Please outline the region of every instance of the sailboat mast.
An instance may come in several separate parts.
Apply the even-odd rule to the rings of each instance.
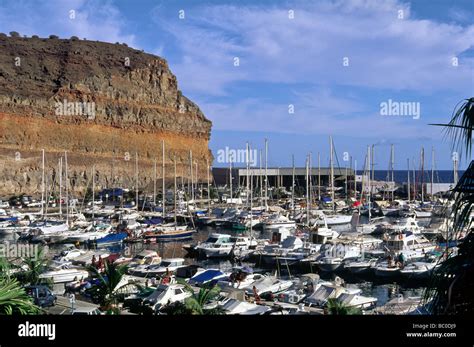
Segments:
[[[92,217],[93,225],[95,225],[94,205],[95,201],[95,165],[93,165],[92,168]]]
[[[394,197],[395,186],[394,177],[394,160],[395,162],[394,154],[395,156],[394,150],[394,146],[392,143],[391,148],[391,186],[392,184],[391,191],[391,200],[393,203]]]
[[[335,211],[335,200],[334,202],[335,195],[334,178],[334,174],[333,155],[333,143],[332,136],[330,136],[330,173],[331,177],[330,178],[331,194],[332,206],[332,210]]]
[[[69,182],[68,175],[68,168],[67,155],[67,151],[65,151],[65,190],[66,208],[66,222],[69,226],[69,201],[68,182]]]
[[[59,171],[58,169],[59,177],[59,211],[60,219],[62,216],[62,157],[60,157],[59,160]]]
[[[259,183],[260,193],[260,203],[263,203],[263,183],[262,166],[262,151],[260,148],[259,155],[260,153],[259,168],[259,179],[260,185]]]
[[[250,143],[246,142],[246,205],[249,206],[249,191],[250,187],[249,176],[250,178],[249,172],[250,168],[249,167],[249,144]]]
[[[253,215],[252,211],[253,207],[253,177],[254,176],[250,175],[251,180],[250,183],[250,237],[253,238]]]
[[[408,157],[407,160],[407,191],[408,201],[409,203],[411,199],[411,195],[410,178],[410,162]]]
[[[354,192],[354,199],[357,200],[357,190],[356,185],[357,169],[357,160],[354,160],[354,186],[353,184]]]
[[[176,157],[175,155],[173,159],[174,167],[174,219],[175,231],[177,227],[177,178],[176,161]]]
[[[373,146],[368,146],[367,161],[368,184],[368,196],[367,194],[368,200],[368,205],[369,223],[371,220],[371,180],[370,173],[371,161],[371,157],[373,154]],[[371,150],[372,147],[372,152]]]
[[[321,201],[321,169],[320,156],[320,152],[318,152],[318,201]]]
[[[435,156],[434,147],[432,147],[432,154],[431,171],[431,193],[430,191],[432,199],[434,195],[434,193],[432,192],[434,192],[433,188],[434,182],[434,174]]]
[[[138,154],[136,151],[135,162],[135,182],[136,200],[136,206],[137,212],[139,209],[139,198],[138,181]]]
[[[424,148],[422,145],[421,152],[421,201],[423,205],[424,199]]]
[[[412,160],[413,167],[412,172],[413,183],[414,187],[413,196],[413,200],[416,201],[417,197],[417,190],[416,173],[416,166],[414,158]]]
[[[265,137],[265,208],[267,212],[268,210],[268,141]]]
[[[309,155],[309,164],[308,162],[309,168],[309,200],[310,208],[312,205],[312,152],[310,152]]]
[[[309,158],[307,155],[306,162],[306,221],[308,227],[309,225]]]
[[[229,178],[230,194],[230,201],[232,204],[232,194],[233,196],[232,187],[233,189],[232,184],[233,179],[232,174],[232,158],[229,163]]]
[[[210,172],[209,159],[206,159],[207,169],[207,184],[208,202],[208,215],[210,215],[211,211],[211,203],[210,186]]]
[[[157,182],[157,160],[155,157],[154,162],[154,177],[153,194],[153,203],[154,207],[156,206]]]
[[[46,150],[42,149],[42,174],[41,193],[41,212],[42,218],[44,218],[44,214],[45,208],[44,204],[45,200],[45,151]]]
[[[162,142],[162,215],[164,219],[166,211],[165,210],[166,197],[165,178],[165,144],[163,139]]]
[[[294,198],[295,180],[295,170],[294,155],[292,155],[292,180],[291,197],[291,203],[293,215],[294,218],[295,212],[295,205]]]
[[[455,187],[458,181],[458,158],[456,152],[455,155],[453,157],[453,173],[454,185]]]
[[[194,187],[193,170],[193,165],[192,150],[190,150],[190,173],[191,191],[191,200],[194,201]],[[188,194],[189,192],[189,183],[188,185]]]

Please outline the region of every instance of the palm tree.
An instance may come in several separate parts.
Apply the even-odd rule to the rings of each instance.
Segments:
[[[31,297],[27,295],[27,294],[16,279],[10,277],[10,267],[8,262],[4,258],[0,258],[0,314],[6,314],[10,315],[15,314],[35,314],[40,313],[40,308],[35,305],[34,304]]]
[[[16,279],[22,284],[28,284],[32,285],[39,284],[40,280],[39,276],[46,270],[47,262],[46,260],[44,248],[40,247],[41,248],[36,249],[34,255],[30,257],[26,257],[22,259],[21,265],[22,271],[15,273]]]
[[[110,263],[106,260],[104,263],[104,268],[102,273],[95,267],[92,266],[88,269],[99,279],[100,283],[87,290],[93,297],[93,299],[112,313],[116,311],[117,298],[117,294],[115,290],[127,270],[127,265],[118,265],[114,263]]]
[[[445,133],[453,140],[453,148],[458,148],[461,154],[465,150],[466,156],[470,156],[472,148],[472,137],[474,126],[474,97],[471,97],[460,102],[455,108],[451,119],[448,124],[431,124],[433,125],[445,127]]]
[[[358,315],[362,314],[362,311],[358,308],[348,306],[342,302],[334,298],[330,298],[332,299],[328,299],[327,306],[327,310],[329,314],[334,315]]]
[[[447,249],[444,255],[444,260],[433,274],[424,295],[424,302],[433,314],[472,314],[474,310],[474,298],[472,294],[474,290],[474,233],[472,233],[472,221],[470,216],[474,206],[474,187],[471,183],[474,177],[474,161],[471,161],[469,167],[461,178],[452,192],[455,201],[452,209],[453,213],[453,229],[451,235],[451,239],[459,239],[461,231],[467,230],[466,236],[459,242],[457,254],[449,254]],[[453,147],[464,147],[467,158],[471,153],[472,147],[472,137],[474,125],[474,97],[466,100],[455,111],[450,122],[444,125],[447,133],[453,139]]]
[[[184,303],[174,303],[169,305],[161,310],[165,313],[172,315],[186,314],[191,315],[214,315],[223,314],[223,310],[220,308],[205,308],[206,305],[218,297],[221,290],[218,286],[202,286],[197,294],[196,294],[191,286],[187,283],[183,281],[178,281],[178,283],[184,285],[186,290],[191,293],[191,296],[184,301]]]

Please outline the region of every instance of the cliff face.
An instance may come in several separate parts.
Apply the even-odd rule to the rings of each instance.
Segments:
[[[76,192],[83,192],[91,180],[91,169],[95,165],[97,187],[122,186],[133,189],[135,185],[135,155],[138,153],[139,189],[152,193],[155,157],[157,161],[157,177],[161,178],[162,139],[165,143],[166,176],[169,180],[175,175],[172,161],[176,159],[178,176],[187,178],[190,174],[189,152],[192,151],[194,176],[197,169],[199,179],[205,180],[207,176],[207,162],[212,163],[212,156],[208,148],[211,125],[196,105],[181,94],[178,89],[176,77],[170,71],[164,59],[129,48],[124,45],[90,41],[12,37],[0,36],[0,194],[37,193],[41,188],[41,148],[46,151],[46,173],[49,189],[57,189],[59,159],[67,152],[69,183]]]

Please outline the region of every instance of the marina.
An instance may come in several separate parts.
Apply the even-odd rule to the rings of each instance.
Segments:
[[[305,344],[370,345],[473,345],[474,281],[474,89],[474,0],[319,0],[315,1],[271,0],[154,1],[98,0],[64,1],[0,0],[0,346],[82,345],[183,344],[250,343],[267,346],[295,339]]]
[[[318,181],[317,168],[309,169],[310,157],[304,175],[297,184],[296,175],[291,175],[289,188],[287,178],[268,181],[264,171],[239,170],[238,185],[212,183],[209,174],[206,182],[174,177],[165,190],[154,187],[153,194],[137,189],[134,193],[123,187],[108,188],[97,187],[93,180],[88,197],[76,197],[62,186],[49,188],[62,195],[50,194],[45,187],[40,197],[22,196],[2,199],[0,234],[3,242],[35,248],[43,269],[36,284],[49,286],[56,297],[72,294],[79,300],[95,306],[98,312],[113,312],[117,314],[169,314],[174,310],[187,310],[185,302],[205,290],[214,293],[200,310],[225,314],[327,314],[336,303],[365,315],[386,314],[419,314],[426,311],[423,294],[432,274],[447,254],[455,254],[459,235],[455,238],[446,227],[450,198],[441,192],[433,195],[426,193],[429,182],[407,191],[406,183],[394,182],[389,192],[372,187],[375,173],[367,165],[358,182],[354,170],[335,182],[332,161],[326,182]],[[111,270],[116,278],[107,299],[99,294],[103,279]],[[24,258],[18,257],[12,264],[12,272],[27,268]],[[408,300],[410,308],[396,308],[393,303]],[[67,180],[67,171],[63,170],[64,176],[58,183]],[[57,312],[47,306],[45,312]],[[227,170],[230,179],[233,170]]]

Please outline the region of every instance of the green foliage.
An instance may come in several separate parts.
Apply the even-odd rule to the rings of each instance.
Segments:
[[[41,312],[39,307],[34,304],[31,297],[27,295],[25,291],[17,280],[8,276],[8,274],[2,272],[0,279],[0,314],[6,315],[21,314],[37,314]]]
[[[458,239],[461,231],[467,230],[467,234],[458,246],[457,254],[449,254],[445,253],[440,265],[433,273],[429,284],[424,293],[424,303],[433,314],[473,314],[474,310],[474,268],[474,235],[471,229],[472,224],[471,215],[474,204],[474,194],[461,189],[455,196],[455,202],[452,208],[453,214],[453,222],[452,239]],[[470,97],[463,102],[457,109],[448,124],[434,124],[445,126],[446,133],[452,137],[454,147],[463,147],[469,157],[472,149],[472,139],[474,123],[474,98]]]
[[[46,271],[47,261],[45,255],[45,249],[40,246],[32,257],[28,257],[22,258],[21,266],[22,270],[18,272],[14,275],[21,284],[26,285],[34,285],[40,283],[39,275]]]
[[[178,283],[184,285],[186,290],[190,292],[192,296],[188,298],[182,303],[173,303],[162,309],[163,312],[172,315],[186,314],[189,315],[214,315],[223,314],[223,310],[219,308],[208,309],[204,307],[218,297],[221,289],[217,285],[211,286],[205,286],[201,287],[198,293],[196,294],[193,289],[190,285],[183,281],[178,281]]]
[[[453,144],[453,148],[458,148],[462,154],[465,149],[466,157],[470,157],[472,146],[472,139],[474,124],[474,97],[463,100],[462,104],[454,110],[452,118],[448,124],[432,124],[439,126],[444,126],[446,134],[447,135],[452,138]]]
[[[358,315],[362,314],[362,310],[358,308],[348,306],[336,299],[332,298],[328,299],[327,306],[327,310],[329,314],[334,315]]]
[[[116,310],[112,307],[117,303],[118,294],[114,291],[121,280],[123,275],[127,272],[127,265],[118,265],[114,263],[109,263],[108,261],[104,261],[104,268],[102,273],[96,268],[92,266],[88,268],[98,280],[99,279],[100,283],[88,289],[88,293],[92,296],[93,300],[108,310]]]

